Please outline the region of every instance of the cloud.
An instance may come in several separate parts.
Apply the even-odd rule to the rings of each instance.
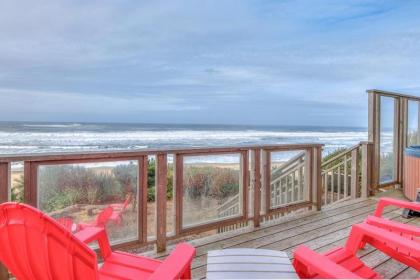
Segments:
[[[76,114],[83,120],[110,121],[118,117],[121,121],[206,122],[269,124],[324,124],[326,120],[333,120],[331,125],[365,125],[367,97],[364,89],[377,87],[391,90],[420,88],[417,79],[420,72],[420,3],[416,1],[200,1],[50,1],[17,1],[7,0],[0,3],[0,89],[0,95],[7,105],[1,104],[0,120],[9,120],[23,117],[50,120],[60,119],[72,121]],[[23,106],[29,98],[32,106]]]

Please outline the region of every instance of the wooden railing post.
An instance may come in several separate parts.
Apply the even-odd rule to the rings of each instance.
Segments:
[[[24,202],[34,207],[37,207],[37,188],[38,188],[37,184],[38,168],[38,164],[30,161],[25,161],[24,164]]]
[[[350,188],[351,195],[351,199],[353,199],[357,198],[359,190],[359,176],[358,178],[359,170],[359,149],[357,148],[351,152],[351,190]]]
[[[182,202],[183,198],[183,173],[184,173],[183,169],[184,165],[183,160],[183,156],[175,153],[174,158],[174,176],[173,180],[174,184],[174,190],[175,214],[175,233],[178,234],[181,232],[182,228],[182,215],[183,211],[182,206],[183,206]]]
[[[317,211],[320,211],[322,206],[322,152],[322,148],[320,147],[314,147],[311,152],[312,156],[312,162],[311,167],[312,165],[312,192],[313,202],[315,203]]]
[[[0,163],[0,204],[9,200],[10,177],[10,163]]]
[[[269,197],[270,181],[270,156],[269,152],[265,150],[261,150],[262,170],[263,170],[261,182],[261,197],[263,198],[261,201],[261,207],[265,213],[263,214],[267,214],[270,207],[270,202],[267,198],[268,195]]]
[[[361,174],[362,172],[361,193],[361,197],[364,198],[368,197],[370,194],[372,186],[372,173],[373,151],[373,143],[367,142],[362,142],[362,167]]]
[[[139,233],[139,240],[142,244],[147,242],[147,227],[148,229],[147,220],[147,204],[148,182],[148,156],[141,156],[138,161],[138,177],[139,175],[138,181],[139,193],[137,207],[138,211],[139,227],[138,229]]]
[[[166,251],[166,219],[167,189],[167,154],[157,154],[156,159],[156,172],[155,170],[156,178],[156,227],[157,225],[156,234],[156,246],[157,252],[161,252]]]
[[[2,203],[8,201],[9,199],[10,179],[10,163],[6,162],[4,163],[0,163],[0,203]],[[0,262],[0,280],[5,280],[9,279],[9,276],[8,271]]]
[[[253,202],[253,221],[254,227],[259,227],[260,225],[261,202],[261,150],[259,149],[254,149],[252,152],[252,174],[254,195],[253,196],[254,201]]]

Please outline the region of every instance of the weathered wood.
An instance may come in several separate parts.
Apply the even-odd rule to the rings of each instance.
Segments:
[[[371,171],[372,190],[375,191],[379,184],[379,171],[380,149],[380,138],[379,140],[380,132],[380,101],[379,96],[373,92],[368,91],[369,105],[368,114],[369,112],[368,127],[368,140],[373,143],[372,160],[372,173]]]
[[[321,148],[317,148],[319,147],[313,149],[313,167],[311,168],[312,172],[313,179],[311,188],[314,192],[314,198],[317,210],[320,211],[322,206],[322,167],[321,169],[322,161],[322,152]]]
[[[212,243],[212,244],[202,247],[197,247],[197,256],[204,254],[209,250],[234,247],[258,248],[263,247],[269,247],[280,242],[288,242],[291,240],[299,239],[303,235],[309,238],[313,236],[314,238],[321,235],[326,232],[319,232],[325,229],[333,232],[350,225],[355,218],[355,217],[359,219],[365,217],[374,210],[375,206],[376,205],[372,204],[367,207],[357,207],[344,213],[340,211],[337,215],[325,217],[325,216],[321,219],[312,219],[299,223],[290,222],[265,229],[261,228],[261,231],[253,232],[244,235],[239,238],[231,238],[223,242]],[[343,224],[343,227],[338,227]]]
[[[0,163],[0,204],[4,202],[9,201],[9,197],[10,183],[11,185],[10,178],[10,163]],[[0,262],[0,280],[7,280],[9,277],[8,271]]]
[[[349,213],[349,207],[353,205],[353,209],[347,219],[340,216],[333,220],[330,218],[324,218],[323,220],[332,222],[324,224],[314,220],[308,223],[315,226],[311,230],[306,225],[306,228],[299,224],[300,219],[296,219],[285,224],[280,224],[273,226],[279,230],[275,233],[271,231],[257,239],[257,243],[246,241],[253,238],[254,234],[268,231],[262,227],[256,230],[241,234],[242,238],[234,237],[228,237],[225,241],[222,234],[219,241],[209,243],[203,247],[196,244],[197,248],[197,257],[193,263],[193,277],[198,278],[205,277],[206,269],[206,255],[207,250],[213,250],[225,248],[263,248],[279,250],[286,250],[290,256],[294,249],[301,244],[305,244],[312,248],[322,252],[327,250],[334,245],[340,245],[344,243],[347,238],[351,225],[362,220],[374,210],[375,206],[375,201],[369,200],[365,202],[362,201],[355,204],[349,204],[345,207],[341,207],[335,210],[335,214],[342,215]],[[385,216],[386,218],[402,220],[399,212],[392,209],[387,209]],[[291,226],[289,230],[282,230],[282,225],[293,224],[293,222],[297,223],[295,230]],[[265,241],[273,236],[283,237],[280,242]],[[373,252],[374,248],[369,248],[364,250],[359,256],[363,256]],[[312,214],[312,218],[322,215],[325,210]],[[367,202],[369,203],[362,205]]]
[[[242,190],[239,190],[239,192],[242,192],[242,208],[241,210],[243,218],[246,219],[248,218],[248,211],[247,213],[248,205],[248,199],[250,183],[249,176],[249,155],[248,151],[243,151],[242,153],[241,151],[240,164],[240,171],[241,177],[240,182],[240,186]]]
[[[80,162],[85,160],[91,162],[95,160],[102,161],[113,161],[121,159],[132,159],[134,160],[141,156],[149,155],[170,154],[199,155],[213,153],[232,153],[250,150],[258,148],[268,150],[286,151],[308,149],[314,147],[321,147],[325,145],[317,143],[306,143],[304,144],[288,144],[266,145],[262,145],[244,146],[240,145],[231,147],[214,147],[178,149],[155,149],[121,150],[102,152],[93,152],[85,151],[82,153],[78,152],[60,153],[55,153],[41,154],[43,153],[20,155],[0,155],[0,162],[32,161],[37,161],[41,162],[52,161],[62,162],[69,161],[75,161]]]
[[[395,277],[395,279],[414,279],[418,278],[419,274],[419,273],[416,269],[408,267],[407,268]]]
[[[262,187],[261,189],[262,203],[261,207],[266,215],[269,211],[270,205],[269,197],[270,187],[270,153],[265,150],[262,150],[262,168],[263,172],[262,177]],[[268,204],[267,201],[267,197],[268,199]]]
[[[361,148],[362,150],[362,168],[361,173],[362,171],[361,193],[361,197],[364,198],[368,197],[370,195],[372,186],[372,154],[373,144],[371,143],[363,143]]]
[[[182,230],[183,205],[182,203],[183,201],[183,175],[184,171],[183,156],[181,155],[176,154],[175,156],[174,154],[174,179],[173,177],[175,192],[175,209],[176,213],[175,222],[175,232],[176,234],[180,234]]]
[[[253,196],[254,201],[253,208],[253,221],[254,227],[259,227],[260,225],[261,202],[261,150],[259,149],[254,149],[252,152],[252,158],[253,166],[252,164],[253,184],[253,191],[254,189]]]
[[[147,156],[143,156],[138,159],[138,194],[139,192],[137,208],[138,214],[138,220],[139,242],[143,243],[147,243],[147,204],[148,182],[148,160]]]
[[[370,94],[375,94],[384,96],[393,97],[403,97],[412,100],[416,101],[420,101],[420,97],[411,95],[410,94],[400,93],[388,91],[381,90],[375,89],[366,90],[368,91],[366,92]]]
[[[38,163],[25,161],[24,164],[24,202],[34,207],[37,207],[38,201],[37,192],[38,194],[38,182],[37,178],[38,174]]]
[[[408,99],[406,98],[401,98],[400,103],[400,127],[399,134],[400,132],[399,147],[399,152],[398,157],[399,155],[398,161],[399,165],[398,170],[398,176],[397,180],[399,181],[400,186],[404,186],[404,153],[406,146],[407,148],[408,140],[407,142],[408,136]]]
[[[156,243],[157,251],[161,252],[166,250],[166,221],[167,191],[167,154],[158,154],[156,157],[156,219]]]
[[[10,178],[10,163],[0,163],[0,203],[5,202],[9,200],[10,187],[11,183]]]
[[[357,149],[355,150],[353,150],[351,154],[351,198],[354,199],[357,197],[358,197],[359,189],[359,175],[358,177],[359,171],[359,150]]]
[[[402,99],[398,98],[394,100],[394,127],[393,142],[394,146],[393,149],[394,157],[393,172],[394,178],[393,176],[394,181],[401,183],[401,177],[402,171],[400,167],[402,167],[402,151],[404,147],[401,142],[402,138],[402,118],[401,114],[402,112],[401,107]]]

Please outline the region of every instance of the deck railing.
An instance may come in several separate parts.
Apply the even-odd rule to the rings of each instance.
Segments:
[[[368,142],[362,142],[342,152],[328,160],[322,163],[322,205],[325,206],[346,200],[361,197],[367,197],[369,194],[369,187],[371,183],[371,161],[373,144]]]
[[[321,144],[297,144],[291,145],[253,146],[182,149],[123,151],[0,156],[0,202],[10,201],[12,177],[11,165],[16,162],[23,162],[23,201],[48,213],[55,218],[72,215],[77,222],[84,222],[95,218],[105,206],[123,203],[128,194],[134,197],[123,217],[122,224],[110,224],[111,240],[117,246],[136,246],[156,244],[158,252],[164,250],[168,241],[180,238],[188,235],[222,231],[223,228],[250,225],[257,227],[263,222],[298,209],[321,208],[322,191],[321,186]],[[151,188],[150,165],[155,166],[154,187]],[[228,158],[229,164],[221,164]]]

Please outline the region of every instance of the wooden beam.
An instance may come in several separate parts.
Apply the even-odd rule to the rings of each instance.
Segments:
[[[271,152],[269,151],[264,150],[263,152],[263,156],[264,164],[263,162],[264,174],[264,178],[263,183],[264,181],[264,186],[263,190],[264,194],[265,214],[269,213],[271,209]]]
[[[417,106],[417,111],[418,109],[417,116],[417,134],[416,139],[417,139],[416,143],[420,143],[420,102],[416,102],[418,103]]]
[[[398,98],[393,98],[394,104],[394,120],[393,143],[393,151],[394,155],[393,170],[393,180],[400,182],[400,178],[401,170],[400,171],[402,157],[401,156],[402,152],[401,151],[401,146],[402,148],[401,141],[402,130],[401,123],[401,100]]]
[[[147,227],[148,229],[147,220],[147,204],[148,182],[148,156],[143,156],[138,159],[138,190],[139,195],[138,198],[138,213],[139,229],[138,227],[139,233],[139,242],[143,243],[147,243]]]
[[[10,163],[0,163],[0,203],[6,202],[9,201],[9,197],[10,183],[11,185],[10,178]],[[9,274],[7,269],[0,263],[0,280],[5,280],[9,279]]]
[[[11,182],[10,179],[10,163],[0,163],[0,204],[9,200],[9,194]]]
[[[128,150],[123,151],[119,150],[115,151],[99,152],[87,152],[55,153],[20,155],[0,155],[0,162],[30,161],[35,162],[43,162],[43,164],[50,162],[51,164],[66,163],[94,162],[113,161],[124,159],[127,160],[131,159],[135,160],[142,156],[148,155],[171,154],[197,155],[231,153],[239,153],[243,151],[251,150],[257,148],[268,150],[284,151],[301,150],[316,147],[323,147],[323,144],[315,143],[306,143],[302,144],[288,144],[266,145],[240,146],[214,147],[175,149],[150,149]]]
[[[252,152],[252,158],[253,166],[252,164],[253,183],[253,187],[254,193],[253,197],[254,201],[253,208],[253,221],[254,227],[259,227],[260,225],[261,203],[261,150],[259,149],[254,149]]]
[[[167,154],[158,154],[156,157],[156,227],[157,225],[156,232],[157,238],[156,242],[157,252],[161,252],[166,251],[166,221],[167,187]]]
[[[358,177],[359,171],[359,150],[357,149],[351,152],[351,199],[353,199],[357,198],[359,191],[359,175]]]
[[[419,96],[415,96],[408,94],[395,92],[380,90],[375,89],[371,89],[366,91],[371,94],[375,94],[390,97],[397,97],[397,98],[401,97],[406,98],[411,100],[420,101],[420,97]]]
[[[314,148],[313,147],[312,155],[313,159],[312,160],[312,189],[315,193],[314,194],[315,201],[317,210],[320,211],[322,206],[322,177],[321,179],[322,173],[322,166],[321,168],[322,162],[322,149],[318,147]]]
[[[183,156],[181,155],[174,155],[174,177],[175,203],[175,231],[176,235],[178,235],[182,232],[183,214],[183,187],[184,189],[183,182],[183,177],[184,169]]]
[[[241,177],[240,184],[242,187],[242,215],[246,220],[248,217],[248,211],[247,213],[248,208],[249,186],[250,188],[249,173],[249,151],[245,151],[241,153],[240,161],[240,165]]]
[[[400,184],[402,187],[404,178],[403,174],[404,166],[404,151],[407,146],[408,121],[408,99],[407,99],[403,97],[401,99],[400,97],[399,114],[399,138],[398,149],[399,147],[398,156],[398,175],[397,180]]]
[[[369,98],[368,111],[369,115],[368,122],[368,141],[373,143],[372,158],[372,165],[371,182],[372,190],[375,191],[379,184],[379,179],[380,157],[380,113],[381,109],[380,102],[380,96],[374,92],[368,90],[368,100]]]
[[[367,198],[370,194],[372,186],[371,187],[372,181],[371,175],[372,173],[372,160],[373,144],[369,143],[362,143],[362,168],[361,172],[362,172],[361,193],[361,197],[363,198]]]
[[[37,184],[38,168],[38,163],[33,162],[29,161],[25,161],[24,164],[24,202],[36,208],[37,208],[38,200],[37,194],[38,192],[37,188],[38,188]]]

